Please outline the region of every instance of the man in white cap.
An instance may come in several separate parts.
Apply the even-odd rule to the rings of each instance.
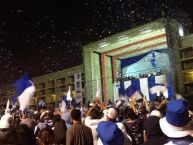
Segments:
[[[169,139],[167,145],[179,145],[177,144],[184,145],[189,145],[193,143],[193,139],[191,136],[192,133],[193,135],[193,125],[190,120],[186,102],[183,100],[171,100],[168,104],[167,106],[166,115],[164,118],[160,119],[160,125],[161,129],[165,135],[169,137]]]
[[[105,121],[100,122],[97,128],[97,132],[99,136],[98,145],[130,145],[131,143],[131,141],[129,135],[127,133],[125,128],[123,124],[119,122],[120,123],[116,123],[116,118],[118,114],[115,108],[109,108],[106,113],[106,119],[105,117],[103,118],[107,120]]]

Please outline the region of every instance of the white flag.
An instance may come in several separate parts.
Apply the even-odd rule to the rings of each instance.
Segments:
[[[69,85],[69,89],[67,93],[67,101],[72,101],[71,94],[70,87]]]
[[[9,109],[10,103],[9,98],[7,101],[6,109]]]
[[[66,103],[63,99],[62,102],[60,109],[62,112],[65,112],[66,108]]]
[[[96,92],[96,96],[95,97],[101,98],[101,88],[98,78],[97,80],[97,85]]]

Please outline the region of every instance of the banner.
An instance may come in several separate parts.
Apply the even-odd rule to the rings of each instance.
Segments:
[[[124,88],[126,92],[125,92],[128,97],[130,96],[134,93],[131,92],[135,92],[137,91],[141,92],[144,96],[146,96],[147,101],[153,101],[158,94],[159,97],[160,93],[161,92],[162,92],[165,98],[172,98],[174,95],[175,94],[174,89],[173,82],[171,77],[167,77],[166,75],[161,75],[157,76],[153,76],[145,78],[136,79],[134,80],[124,81]],[[155,95],[151,94],[150,89],[151,88],[156,88],[156,92],[157,91]],[[129,96],[128,95],[129,93]]]
[[[82,100],[82,78],[81,73],[78,73],[74,74],[74,79],[75,93],[75,99],[77,103],[80,103]]]

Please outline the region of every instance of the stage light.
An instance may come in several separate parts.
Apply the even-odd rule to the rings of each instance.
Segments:
[[[146,29],[148,30],[144,30],[139,34],[143,34],[148,33],[152,31],[151,29]]]
[[[146,28],[139,30],[140,34],[143,34],[151,32],[153,30],[149,27],[146,27]]]
[[[103,42],[98,45],[101,47],[101,48],[106,46],[110,44],[106,42]]]
[[[130,38],[126,35],[122,35],[118,37],[119,41],[128,39]]]
[[[184,36],[184,31],[182,26],[180,26],[179,29],[179,34],[180,36]]]

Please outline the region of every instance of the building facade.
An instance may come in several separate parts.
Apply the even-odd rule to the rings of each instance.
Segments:
[[[80,65],[78,66],[77,66],[59,71],[45,75],[40,76],[32,79],[35,85],[36,89],[34,100],[33,104],[36,104],[40,101],[38,100],[42,100],[47,104],[53,104],[56,102],[61,101],[61,97],[63,97],[68,91],[70,86],[70,90],[72,98],[75,97],[76,97],[75,82],[75,76],[76,74],[80,74],[81,75],[82,97],[84,94],[84,78],[83,67],[84,66]]]
[[[73,97],[77,97],[77,94],[81,95],[90,101],[94,100],[96,96],[103,97],[100,99],[106,102],[110,99],[114,101],[114,83],[121,77],[133,75],[140,75],[146,73],[150,73],[153,71],[161,70],[165,73],[171,73],[173,77],[176,92],[179,93],[188,98],[193,97],[193,34],[184,36],[179,32],[183,32],[182,27],[178,22],[172,19],[161,19],[156,21],[152,22],[106,38],[102,40],[89,44],[83,47],[83,51],[84,61],[82,65],[77,66],[59,71],[33,78],[32,79],[35,85],[36,89],[32,105],[36,105],[41,100],[48,104],[54,104],[62,99],[61,98],[68,90],[70,85],[71,93]],[[10,100],[14,93],[14,83],[0,88],[0,105],[5,105],[8,97]],[[125,67],[121,65],[122,60],[146,54],[152,54],[133,65]]]
[[[190,51],[192,51],[192,35],[188,36],[183,36],[183,31],[182,27],[180,23],[173,19],[161,19],[153,22],[130,29],[127,31],[113,35],[104,39],[87,45],[83,47],[84,57],[84,66],[86,89],[86,98],[89,100],[93,100],[96,96],[98,82],[100,87],[102,100],[106,102],[110,99],[114,101],[114,84],[119,77],[139,76],[142,74],[149,74],[153,72],[160,71],[165,74],[171,74],[173,81],[174,79],[175,92],[180,93],[184,95],[191,92],[192,88],[192,57]],[[130,59],[129,62],[133,57],[133,60],[138,59],[135,63],[129,63],[133,65],[124,66],[122,62],[125,60]]]
[[[193,34],[187,36],[181,37],[180,41],[180,45],[179,49],[180,57],[179,61],[181,65],[182,70],[181,73],[182,73],[181,84],[178,85],[182,85],[183,89],[183,94],[188,98],[189,98],[193,99]]]
[[[80,65],[78,66],[72,67],[70,68],[44,75],[32,78],[32,80],[34,83],[36,90],[33,100],[32,104],[30,105],[36,106],[39,101],[42,100],[47,104],[57,105],[55,104],[60,101],[61,101],[61,97],[63,97],[68,91],[70,86],[71,97],[76,99],[77,95],[77,88],[75,82],[77,82],[76,79],[77,73],[80,77],[78,81],[82,84],[79,84],[78,92],[80,97],[84,96],[85,92],[84,85],[84,78],[83,67],[84,66]],[[15,95],[15,91],[14,84],[10,84],[1,88],[0,97],[0,102],[3,107],[6,103],[8,98],[9,98],[11,102],[11,97]]]

